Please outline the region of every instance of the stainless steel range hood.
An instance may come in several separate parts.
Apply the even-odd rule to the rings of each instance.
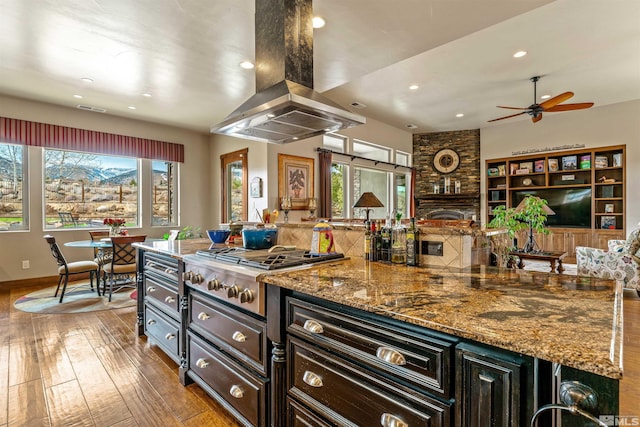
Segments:
[[[223,122],[211,128],[211,132],[272,143],[287,143],[334,131],[351,127],[365,123],[365,118],[347,111],[308,87],[285,80],[254,95],[226,118]]]
[[[271,143],[288,143],[366,123],[365,117],[350,112],[313,90],[313,49],[312,0],[256,0],[255,20],[256,24],[256,93],[220,123],[211,127],[211,132]]]

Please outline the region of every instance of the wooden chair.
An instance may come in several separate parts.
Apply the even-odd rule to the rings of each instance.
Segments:
[[[103,281],[106,280],[106,275],[104,274],[103,267],[106,264],[110,263],[112,258],[112,248],[99,248],[95,247],[97,248],[93,248],[94,254],[94,260],[99,266],[98,276],[98,280],[102,279]],[[109,237],[109,230],[97,230],[95,231],[89,231],[90,237],[92,241],[94,241]]]
[[[135,236],[117,236],[111,237],[112,247],[112,258],[110,263],[104,265],[103,268],[107,280],[105,281],[103,291],[103,296],[106,292],[106,281],[109,283],[109,301],[111,301],[114,286],[119,289],[125,287],[137,287],[137,280],[136,249],[131,244],[135,242],[142,242],[146,239],[146,235],[139,235]]]
[[[91,290],[93,290],[93,284],[94,276],[97,276],[99,267],[98,264],[93,261],[80,261],[68,263],[62,253],[54,237],[50,235],[45,235],[44,238],[50,246],[51,252],[58,265],[58,269],[59,279],[57,288],[54,297],[59,293],[61,284],[63,284],[59,302],[62,303],[63,299],[70,276],[78,274],[89,273],[90,279]],[[96,286],[99,287],[99,281]]]

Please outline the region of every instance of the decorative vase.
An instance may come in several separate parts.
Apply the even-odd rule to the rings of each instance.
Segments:
[[[121,231],[120,230],[120,226],[111,226],[110,229],[109,236],[111,237],[115,236],[119,236]]]

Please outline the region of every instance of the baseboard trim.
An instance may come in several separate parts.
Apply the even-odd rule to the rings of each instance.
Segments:
[[[16,288],[36,286],[49,285],[54,285],[58,283],[59,276],[55,275],[57,276],[52,276],[32,278],[17,280],[6,281],[0,282],[0,288]]]

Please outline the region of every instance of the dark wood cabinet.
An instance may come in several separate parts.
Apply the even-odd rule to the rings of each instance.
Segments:
[[[456,347],[456,400],[458,404],[456,414],[456,425],[460,426],[477,427],[485,426],[498,427],[515,427],[527,424],[532,414],[531,410],[532,405],[527,402],[532,399],[532,384],[531,359],[504,351],[497,351],[488,347],[462,343]]]

